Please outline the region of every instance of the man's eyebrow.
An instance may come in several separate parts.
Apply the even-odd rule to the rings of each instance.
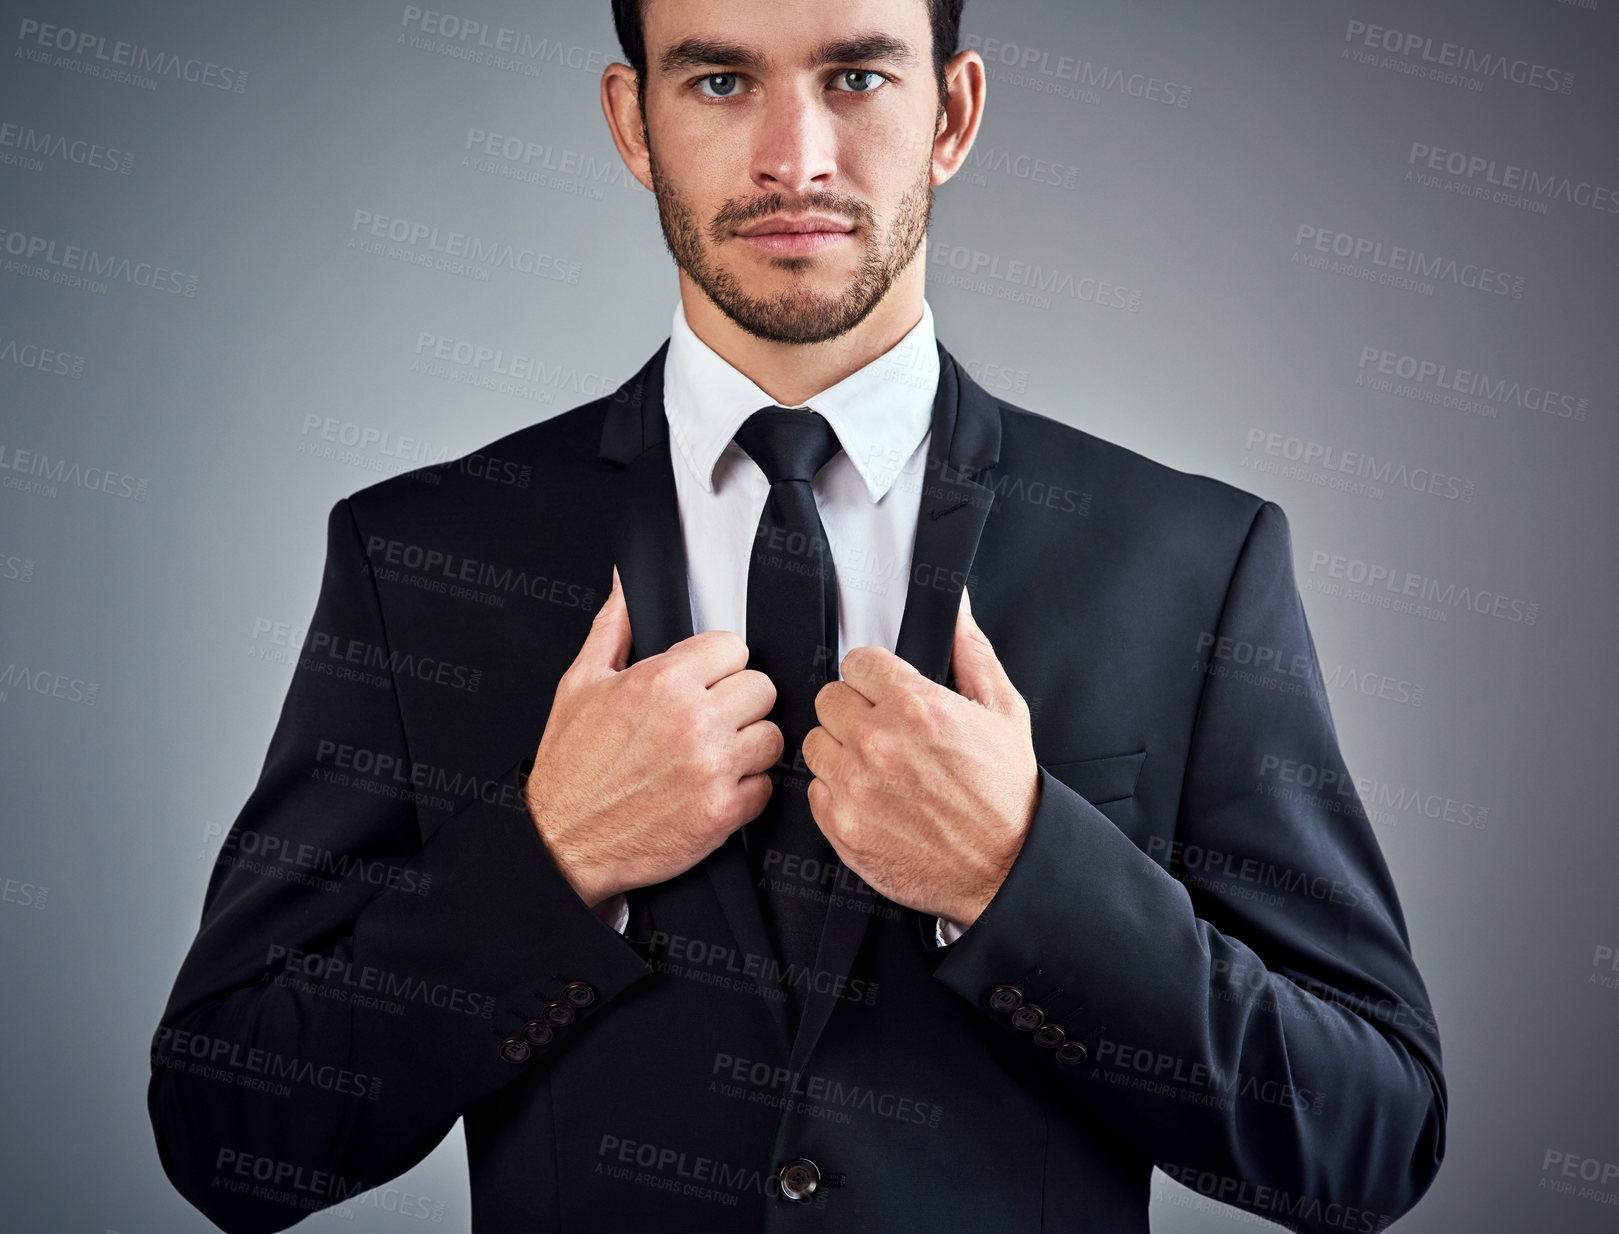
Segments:
[[[659,57],[659,71],[668,74],[696,67],[724,65],[757,71],[765,64],[765,57],[759,50],[742,44],[698,36],[676,42]],[[827,42],[812,50],[809,59],[811,68],[830,64],[884,60],[907,65],[915,62],[917,55],[913,46],[903,39],[875,31],[861,33]]]
[[[667,74],[691,68],[713,65],[734,65],[742,68],[757,69],[763,64],[764,58],[759,52],[745,45],[697,36],[676,42],[661,55],[659,62],[660,71]]]
[[[811,53],[811,66],[816,67],[834,63],[861,62],[882,60],[907,65],[915,62],[917,55],[912,45],[903,39],[873,31],[831,41],[820,46]]]

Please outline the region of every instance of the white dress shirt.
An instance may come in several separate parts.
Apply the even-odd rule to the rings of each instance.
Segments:
[[[939,369],[932,313],[924,299],[920,321],[887,352],[801,405],[820,413],[833,428],[843,449],[813,479],[812,489],[835,564],[839,596],[838,662],[854,646],[877,645],[894,652],[905,604]],[[664,403],[686,560],[693,632],[728,629],[746,639],[747,578],[752,545],[770,487],[762,469],[731,439],[749,417],[776,401],[695,335],[677,302],[664,367]],[[621,933],[627,924],[628,906],[620,894],[597,906],[598,915]],[[940,918],[935,933],[940,945],[952,942],[962,931]]]

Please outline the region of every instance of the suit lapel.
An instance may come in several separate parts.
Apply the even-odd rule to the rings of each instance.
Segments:
[[[611,540],[630,618],[633,641],[631,663],[658,654],[692,635],[686,562],[662,394],[662,375],[667,342],[644,368],[614,395],[605,419],[600,456],[624,465],[615,477],[616,494],[609,507],[618,516]],[[741,955],[759,957],[767,1006],[784,1046],[787,1042],[786,992],[771,966],[762,961],[775,957],[740,833],[736,831],[716,851],[682,876],[635,893],[644,896],[658,930],[705,937],[701,923],[713,920],[715,901]]]
[[[940,369],[906,598],[895,653],[935,682],[950,685],[949,662],[960,599],[995,492],[978,476],[1000,458],[1000,415],[995,401],[965,373],[940,343]],[[692,634],[686,565],[662,393],[666,344],[611,398],[604,419],[600,458],[620,465],[611,481],[612,543],[633,630],[632,662],[656,655]],[[659,929],[674,932],[712,919],[715,900],[740,952],[773,957],[758,892],[751,878],[739,832],[691,871],[642,892]],[[815,982],[791,1048],[789,1070],[802,1071],[836,1005],[836,979],[849,975],[879,898],[863,881],[829,905],[818,949]],[[763,982],[766,1003],[785,1044],[787,1037],[784,992],[779,983]]]

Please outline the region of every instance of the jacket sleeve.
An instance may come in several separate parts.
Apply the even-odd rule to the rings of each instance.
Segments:
[[[1072,1105],[1189,1187],[1299,1230],[1378,1230],[1413,1206],[1433,1181],[1443,1154],[1446,1101],[1436,1026],[1390,876],[1342,756],[1293,572],[1288,524],[1279,506],[1260,505],[1233,569],[1217,630],[1200,639],[1207,661],[1173,842],[1149,841],[1146,852],[1086,799],[1041,768],[1040,798],[1022,849],[995,899],[938,963],[934,976],[978,1008],[1042,1066]]]
[[[519,764],[488,780],[462,774],[457,810],[424,842],[413,794],[425,781],[413,764],[395,693],[387,631],[349,503],[343,499],[331,511],[323,582],[308,636],[256,785],[226,839],[207,888],[199,931],[185,957],[153,1042],[148,1108],[163,1168],[182,1195],[226,1231],[272,1231],[398,1175],[430,1152],[467,1108],[547,1063],[622,993],[652,970],[635,950],[579,898],[552,862],[523,805]]]

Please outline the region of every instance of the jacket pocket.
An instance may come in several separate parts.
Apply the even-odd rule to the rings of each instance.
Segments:
[[[1044,769],[1093,805],[1133,797],[1140,771],[1146,757],[1146,750],[1136,752],[1042,765]]]

